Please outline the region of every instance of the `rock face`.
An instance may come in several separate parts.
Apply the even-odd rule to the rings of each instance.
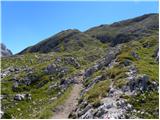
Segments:
[[[106,54],[107,55],[103,57],[105,58],[103,58],[99,61],[93,66],[92,67],[87,69],[85,72],[84,77],[86,78],[90,76],[95,72],[98,70],[99,70],[104,66],[108,66],[111,62],[112,60],[116,58],[116,57],[120,52],[120,50],[121,46],[117,46],[113,48],[112,47],[110,48],[109,49]]]
[[[3,43],[0,43],[0,48],[1,46],[0,50],[1,48],[1,54],[0,52],[1,55],[0,56],[5,57],[13,55],[12,54],[12,52],[8,49],[6,47]]]

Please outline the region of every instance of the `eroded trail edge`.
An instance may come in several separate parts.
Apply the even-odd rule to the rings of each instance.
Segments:
[[[74,84],[71,92],[70,95],[63,105],[58,106],[56,109],[56,112],[55,110],[53,117],[52,115],[52,119],[67,119],[70,113],[75,109],[77,104],[78,104],[78,100],[80,96],[80,93],[82,89],[83,84],[82,86],[83,74],[83,73],[80,74],[75,77],[75,78],[77,82],[78,83]]]

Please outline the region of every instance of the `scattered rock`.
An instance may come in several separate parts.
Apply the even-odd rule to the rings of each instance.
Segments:
[[[44,80],[40,82],[36,85],[38,87],[36,88],[41,88],[42,87],[50,81],[48,80]]]
[[[80,64],[79,63],[75,58],[71,57],[67,57],[65,58],[64,59],[64,60],[66,64],[70,64],[77,68],[80,68]]]
[[[13,84],[12,89],[13,91],[17,91],[19,84],[16,80]]]
[[[49,100],[56,100],[57,98],[58,97],[54,97]]]
[[[125,59],[123,62],[124,65],[127,66],[128,66],[132,63],[131,60]]]
[[[25,94],[16,94],[14,98],[14,100],[16,100],[20,101],[25,99]]]
[[[147,90],[147,85],[148,87],[147,83],[149,80],[149,76],[145,75],[141,77],[140,76],[139,81],[140,85],[142,90],[144,91]]]
[[[92,108],[92,107],[89,103],[83,110],[78,112],[78,116],[81,116],[85,114],[88,110]]]
[[[0,100],[4,99],[8,96],[5,95],[0,95]]]
[[[131,93],[133,90],[137,90],[146,91],[148,88],[148,84],[147,83],[149,80],[149,76],[145,75],[141,75],[143,76],[138,76],[138,77],[131,81],[130,80],[130,84],[129,82]]]
[[[133,107],[131,104],[127,104],[126,109],[127,110],[131,111]]]
[[[88,110],[85,114],[80,117],[82,119],[93,119],[93,109],[89,109],[91,110]]]
[[[50,64],[50,66],[49,64],[45,70],[46,73],[49,74],[56,72],[57,72],[58,69],[56,65],[54,64]]]
[[[159,62],[159,48],[157,48],[154,53],[153,56],[154,58],[155,56],[156,61]]]
[[[0,120],[4,114],[4,113],[1,109],[0,112]]]
[[[60,74],[58,75],[62,76],[68,72],[70,70],[68,68],[64,67],[57,66],[57,65],[53,63],[53,64],[48,65],[47,68],[45,68],[44,72],[48,74]]]
[[[25,100],[31,100],[31,94],[16,94],[14,98],[14,100],[20,101]]]
[[[136,52],[132,51],[131,54],[135,59],[140,60],[140,58],[138,54]]]

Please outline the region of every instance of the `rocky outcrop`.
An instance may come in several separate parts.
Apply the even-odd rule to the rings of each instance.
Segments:
[[[1,78],[3,78],[12,74],[17,74],[23,71],[29,73],[27,74],[34,72],[31,70],[33,69],[27,66],[21,67],[16,67],[10,66],[12,67],[9,67],[1,71],[0,76],[1,74]]]
[[[85,77],[86,78],[90,76],[95,72],[101,69],[102,67],[107,66],[111,63],[112,60],[116,58],[116,57],[120,52],[120,50],[121,46],[118,46],[114,47],[112,49],[112,47],[108,49],[108,50],[104,58],[103,58],[99,61],[93,66],[85,70],[84,78]]]
[[[80,68],[80,64],[79,63],[75,58],[71,57],[67,57],[65,58],[64,59],[65,63],[68,64],[72,65],[77,68]]]
[[[148,89],[148,85],[147,82],[149,81],[149,77],[145,75],[141,76],[140,76],[136,78],[135,78],[131,81],[129,83],[130,88],[131,92],[135,90],[139,90],[146,91]]]
[[[44,70],[45,73],[48,74],[59,74],[63,75],[67,73],[68,72],[68,68],[62,67],[59,66],[53,63],[51,64],[49,64]]]

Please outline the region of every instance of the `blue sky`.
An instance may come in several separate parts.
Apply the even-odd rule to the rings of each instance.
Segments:
[[[93,27],[102,24],[109,24],[121,20],[138,16],[148,13],[158,13],[158,2],[154,1],[155,2],[140,2],[136,1],[128,2],[52,2],[35,2],[31,1],[25,2],[4,2],[4,0],[1,4],[2,15],[1,22],[2,27],[1,32],[1,39],[4,44],[14,53],[20,52],[22,50],[27,47],[35,44],[40,41],[53,35],[63,30],[76,28],[82,31],[84,31],[91,27]]]

